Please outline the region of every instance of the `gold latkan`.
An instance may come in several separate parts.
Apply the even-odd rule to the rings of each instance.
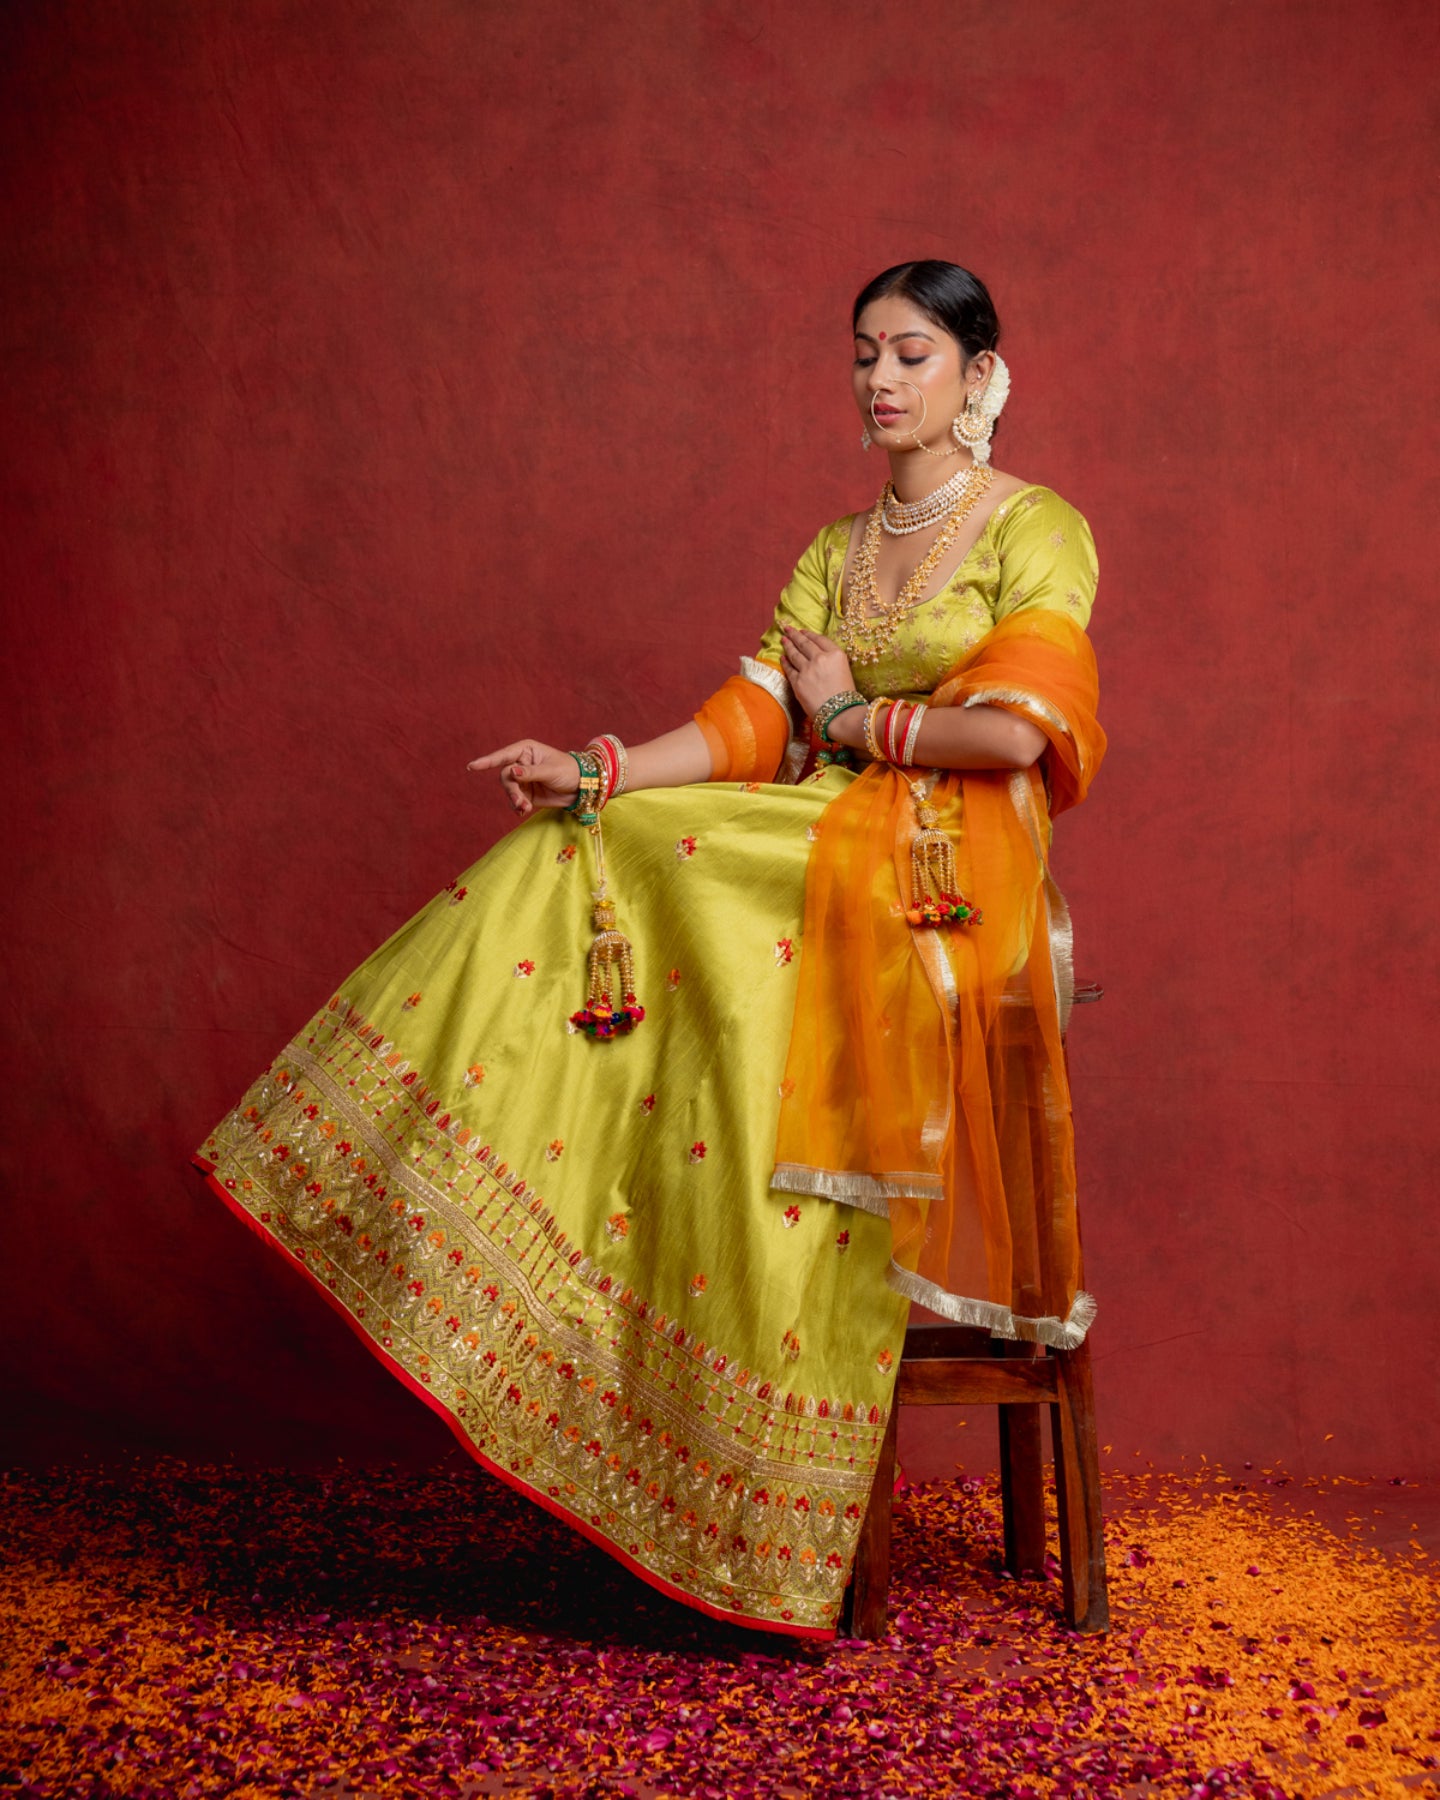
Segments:
[[[960,895],[953,846],[947,833],[939,826],[939,813],[930,803],[926,789],[910,783],[919,830],[911,843],[911,904],[905,915],[913,926],[937,926],[945,924],[982,924],[982,913]]]
[[[616,908],[607,893],[603,845],[598,816],[586,826],[594,847],[598,884],[593,897],[592,924],[595,934],[588,954],[588,989],[586,1006],[570,1016],[570,1025],[597,1040],[609,1040],[632,1031],[645,1017],[644,1009],[636,1001],[633,950],[630,940],[617,929]],[[617,993],[621,1004],[613,1004]]]

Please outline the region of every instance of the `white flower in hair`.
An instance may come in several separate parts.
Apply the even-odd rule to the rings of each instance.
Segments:
[[[988,383],[978,401],[977,410],[992,424],[1003,408],[1008,398],[1010,389],[1010,375],[1008,367],[997,352],[994,356],[993,369]]]

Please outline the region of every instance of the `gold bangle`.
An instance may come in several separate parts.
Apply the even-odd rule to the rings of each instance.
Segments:
[[[880,762],[885,760],[876,737],[876,723],[879,710],[890,703],[887,696],[881,696],[870,702],[866,710],[864,724],[864,740],[867,753],[873,761]]]

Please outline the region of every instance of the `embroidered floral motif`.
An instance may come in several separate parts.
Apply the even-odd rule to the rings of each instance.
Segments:
[[[788,966],[793,960],[793,941],[787,937],[777,941],[774,947],[774,953],[776,968],[782,968]]]
[[[783,1216],[783,1225],[790,1230],[799,1224],[801,1216],[801,1210],[798,1204],[791,1204],[785,1210]]]
[[[629,1227],[626,1215],[622,1212],[616,1212],[610,1216],[606,1223],[605,1229],[607,1235],[612,1242],[620,1242],[628,1236]]]
[[[987,573],[993,570],[997,565],[997,559],[993,552],[986,550],[976,559],[976,566],[981,571]]]
[[[683,862],[693,857],[696,853],[698,846],[698,839],[693,836],[685,836],[678,840],[675,849],[675,853],[678,860]]]
[[[689,1287],[690,1296],[698,1298],[703,1295],[708,1287],[708,1280],[704,1273],[697,1273],[692,1277]]]
[[[477,1063],[471,1065],[466,1071],[464,1077],[464,1087],[471,1088],[477,1086],[484,1080],[486,1071],[482,1065]]]
[[[893,1354],[887,1349],[882,1349],[876,1359],[877,1370],[882,1374],[888,1373],[893,1365]]]
[[[836,1240],[836,1246],[838,1251],[842,1253],[846,1251],[850,1245],[850,1234],[848,1229],[839,1231]]]
[[[545,1153],[546,1160],[552,1162],[558,1161],[562,1155],[565,1147],[563,1139],[556,1138],[547,1145]]]
[[[1065,606],[1073,611],[1079,611],[1083,605],[1082,597],[1078,590],[1072,587],[1066,593],[1064,597]]]
[[[449,904],[454,905],[459,903],[466,898],[468,891],[466,887],[461,886],[454,888]]]
[[[1042,498],[1041,494],[1037,491],[1032,490],[1023,496],[1023,504],[1028,508],[1033,508],[1041,504]]]
[[[521,979],[527,978],[534,973],[536,965],[533,960],[526,958],[516,963],[514,967],[514,974],[516,978]]]
[[[807,825],[805,834],[807,841],[814,842],[820,837],[819,827],[812,823]]]
[[[761,785],[759,782],[749,781],[740,784],[740,791],[747,794],[755,794],[761,791]]]
[[[799,1358],[801,1345],[798,1333],[792,1329],[786,1331],[782,1339],[782,1349],[792,1361]]]
[[[707,1154],[707,1147],[704,1141],[697,1141],[690,1146],[689,1161],[693,1164],[697,1164],[704,1160]]]
[[[402,1004],[402,1010],[412,1010],[416,1008],[421,1004],[422,994],[418,991],[406,998]]]
[[[555,858],[556,863],[562,865],[572,863],[578,850],[575,844],[571,843],[561,847]]]
[[[1050,535],[1049,540],[1052,546],[1058,548],[1063,547],[1066,541],[1065,535],[1061,529],[1055,529]]]
[[[653,1113],[656,1103],[656,1095],[652,1093],[639,1100],[639,1110],[647,1116]]]
[[[794,1093],[796,1085],[794,1078],[785,1077],[779,1085],[778,1090],[781,1098],[788,1098]]]
[[[672,968],[667,972],[666,983],[667,991],[674,992],[678,990],[681,984],[681,971],[677,968]]]

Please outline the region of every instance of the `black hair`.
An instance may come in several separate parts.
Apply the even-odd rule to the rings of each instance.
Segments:
[[[927,259],[906,262],[883,271],[864,287],[853,304],[852,329],[867,306],[880,298],[892,295],[909,300],[959,342],[966,361],[983,351],[997,351],[1001,331],[991,297],[983,282],[967,269],[945,261]]]

